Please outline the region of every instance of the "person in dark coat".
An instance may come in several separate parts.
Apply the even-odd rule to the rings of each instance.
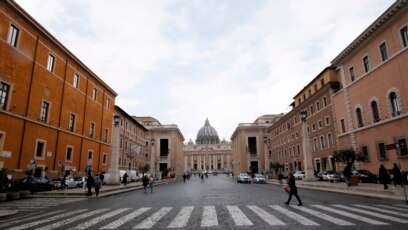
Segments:
[[[389,175],[385,167],[381,163],[381,165],[379,169],[379,177],[380,183],[384,185],[384,189],[388,189],[388,184],[387,186],[389,179]]]
[[[282,185],[283,175],[280,171],[278,174],[278,178],[280,185],[281,183]]]
[[[345,181],[348,187],[348,189],[351,185],[351,174],[352,176],[351,167],[352,163],[350,162],[349,161],[343,171],[343,176],[344,174]]]
[[[91,174],[92,173],[88,173],[88,175],[86,183],[88,189],[87,196],[92,196],[92,188],[94,185],[94,179]]]
[[[401,173],[399,168],[395,162],[394,164],[394,168],[393,166],[392,172],[394,183],[395,188],[398,185],[396,184],[401,184],[402,187],[401,178],[402,180],[401,176]]]
[[[290,188],[290,190],[288,200],[288,201],[284,203],[288,206],[291,200],[293,194],[297,199],[299,203],[298,202],[298,206],[302,206],[303,205],[299,196],[298,195],[297,188],[295,183],[295,179],[293,175],[293,173],[289,173],[289,178],[288,183],[287,183]]]
[[[127,180],[128,176],[126,172],[125,172],[123,176],[123,181],[122,181],[125,187],[126,187],[127,183]]]
[[[142,180],[142,182],[144,189],[144,193],[146,193],[147,187],[149,183],[149,180],[147,176],[145,175]]]

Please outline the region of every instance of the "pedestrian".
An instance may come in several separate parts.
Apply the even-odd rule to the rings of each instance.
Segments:
[[[186,180],[187,175],[186,177],[186,173],[184,173],[183,176],[183,180],[184,184]]]
[[[298,195],[297,188],[295,183],[295,179],[293,175],[293,173],[289,173],[289,178],[288,183],[287,183],[290,189],[289,194],[288,201],[284,203],[288,206],[291,200],[293,194],[297,199],[298,201],[298,206],[302,206],[303,205],[299,196]]]
[[[101,183],[104,184],[104,173],[101,173],[99,176]]]
[[[127,180],[128,176],[126,172],[125,172],[123,176],[123,181],[122,181],[125,187],[126,187],[127,183]]]
[[[200,179],[201,177],[201,183],[204,183],[204,174],[201,174]]]
[[[149,180],[149,184],[151,191],[152,194],[153,192],[153,187],[155,182],[153,176],[151,175]]]
[[[147,175],[145,175],[142,180],[142,182],[144,189],[144,193],[146,194],[147,187],[149,183],[149,179],[148,179]]]
[[[381,165],[379,169],[379,177],[380,183],[384,185],[384,189],[388,189],[388,184],[387,186],[389,179],[389,175],[385,167],[381,163]]]
[[[66,184],[66,176],[64,175],[61,181],[61,189],[65,189],[67,185]]]
[[[401,175],[401,173],[399,168],[395,162],[394,164],[394,168],[393,166],[392,172],[394,184],[395,188],[397,185],[397,184],[401,184],[402,187],[401,178],[402,180]]]
[[[86,183],[88,189],[87,196],[92,196],[92,190],[91,190],[94,185],[94,180],[90,172],[89,171]]]
[[[348,188],[350,188],[351,184],[351,174],[352,176],[351,168],[352,164],[351,162],[347,162],[347,164],[343,171],[344,178]]]
[[[283,175],[280,171],[278,174],[278,179],[280,184],[282,185],[283,181],[282,183],[283,178]]]
[[[99,175],[98,174],[93,178],[94,180],[94,185],[96,197],[98,197],[100,188],[101,188],[102,184],[102,182]]]

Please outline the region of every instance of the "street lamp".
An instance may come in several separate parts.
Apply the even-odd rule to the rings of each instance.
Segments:
[[[114,118],[114,123],[115,127],[118,127],[119,125],[120,120],[120,116],[119,115],[115,115]]]
[[[304,181],[315,181],[316,179],[314,176],[314,172],[312,162],[312,156],[310,151],[309,134],[307,130],[307,122],[306,124],[307,116],[307,111],[301,111],[300,114],[301,119],[302,123],[302,132],[303,136],[302,147],[304,159],[305,167],[305,176]]]

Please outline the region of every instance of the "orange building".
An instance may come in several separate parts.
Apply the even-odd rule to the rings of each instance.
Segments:
[[[108,167],[108,156],[111,151],[111,132],[113,124],[113,116],[116,93],[56,39],[12,0],[0,1],[0,166],[8,169],[13,174],[22,173],[27,169],[35,169],[36,174],[41,174],[41,170],[48,171],[48,176],[55,176],[67,170],[84,173],[87,164],[96,172],[106,171]]]
[[[378,173],[379,165],[383,164],[386,168],[392,168],[393,163],[400,163],[403,170],[408,171],[408,152],[407,148],[408,128],[408,40],[408,2],[398,0],[376,20],[332,61],[341,82],[341,89],[333,97],[338,134],[338,141],[339,149],[352,148],[362,153],[366,160],[357,164],[358,167]]]

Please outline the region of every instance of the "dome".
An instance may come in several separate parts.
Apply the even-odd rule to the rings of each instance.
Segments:
[[[216,130],[210,124],[207,117],[205,124],[200,130],[199,130],[197,135],[196,144],[218,144],[220,141]]]

